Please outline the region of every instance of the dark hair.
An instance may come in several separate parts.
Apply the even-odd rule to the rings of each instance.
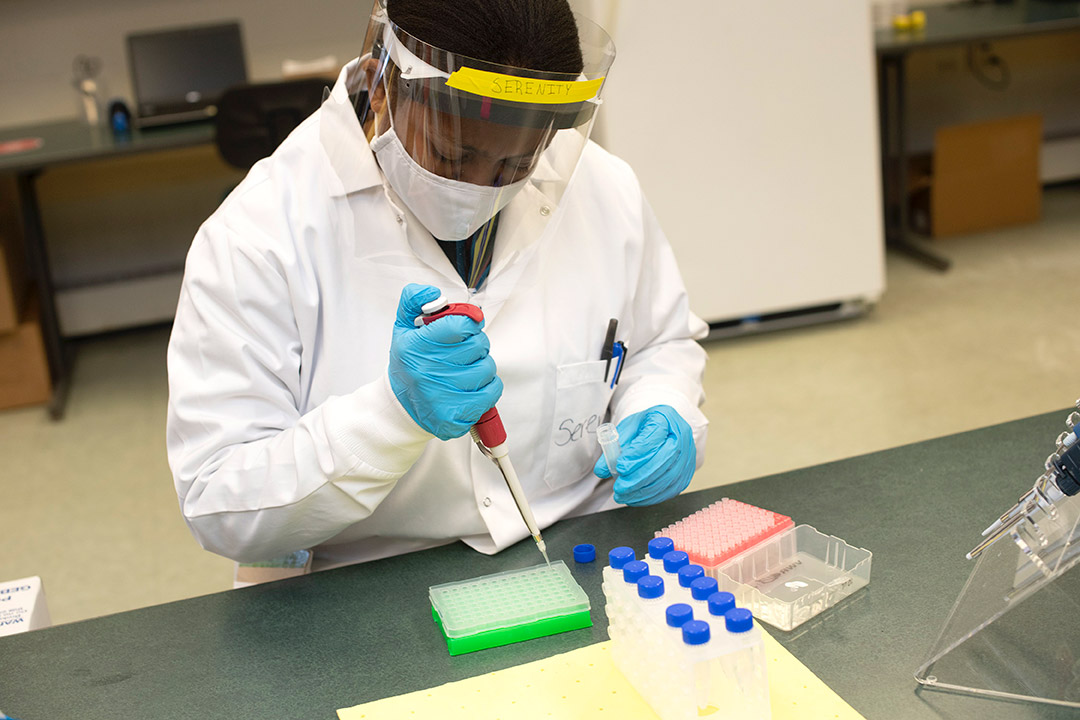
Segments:
[[[498,64],[557,73],[577,74],[584,69],[576,22],[567,0],[387,0],[387,15],[392,22],[419,40],[443,50]]]

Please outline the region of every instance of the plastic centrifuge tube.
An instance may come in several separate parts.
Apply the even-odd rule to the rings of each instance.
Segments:
[[[651,575],[646,575],[637,580],[637,593],[639,600],[639,607],[643,609],[646,620],[646,638],[651,635],[651,639],[657,639],[657,635],[653,634],[653,628],[664,621],[664,613],[666,605],[665,590],[665,584],[662,577]]]
[[[616,477],[616,464],[620,454],[619,437],[618,432],[615,425],[611,423],[603,423],[597,429],[597,437],[612,478]]]
[[[711,681],[713,674],[711,661],[715,655],[710,642],[711,631],[708,622],[690,619],[681,626],[682,638],[687,650],[687,658],[692,669],[692,675],[689,679],[692,684],[693,692],[699,716],[715,713],[718,708],[710,703],[711,697],[714,694]]]
[[[651,574],[660,575],[664,572],[663,557],[666,553],[674,550],[674,543],[671,538],[661,536],[653,538],[648,542],[645,560],[649,564]]]

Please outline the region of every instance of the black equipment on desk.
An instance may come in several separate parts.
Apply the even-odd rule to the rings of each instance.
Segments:
[[[129,66],[135,96],[134,121],[137,126],[145,127],[211,119],[217,112],[217,103],[226,88],[247,83],[247,71],[239,22],[131,34],[127,37]]]
[[[296,126],[319,108],[328,90],[326,79],[307,78],[271,83],[261,83],[230,88],[220,98],[216,120],[216,143],[220,154],[225,161],[240,169],[248,169],[258,160],[271,154]]]

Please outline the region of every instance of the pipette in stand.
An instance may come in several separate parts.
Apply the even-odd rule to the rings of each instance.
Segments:
[[[506,433],[497,409],[492,406],[470,429],[470,435],[482,454],[492,460],[498,468],[504,479],[526,526],[532,536],[546,563],[550,565],[545,544],[513,465],[510,460]],[[468,303],[449,303],[442,296],[422,307],[423,314],[416,318],[417,326],[430,324],[440,318],[452,315],[464,315],[478,322],[483,321],[483,314],[480,308]]]
[[[1021,524],[1028,522],[1037,511],[1053,515],[1055,503],[1065,498],[1080,493],[1080,445],[1077,441],[1077,435],[1080,430],[1080,413],[1072,412],[1066,421],[1068,431],[1063,433],[1057,438],[1055,452],[1048,457],[1044,466],[1045,471],[1036,481],[1032,489],[1023,495],[1014,506],[1004,513],[982,533],[984,540],[967,555],[968,559],[974,559],[1001,538],[1014,533]],[[1080,399],[1076,406],[1080,410]]]

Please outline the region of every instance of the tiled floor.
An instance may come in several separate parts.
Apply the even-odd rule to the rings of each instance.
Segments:
[[[1080,186],[1048,191],[1042,224],[941,242],[938,247],[955,261],[954,270],[941,275],[900,256],[888,255],[886,296],[869,316],[856,320],[709,344],[706,411],[712,424],[706,464],[691,486],[696,489],[805,466],[1070,406],[1080,393],[1080,321],[1076,321],[1080,287]],[[180,517],[164,452],[164,422],[167,393],[164,362],[168,331],[158,328],[82,342],[66,419],[52,424],[40,408],[0,412],[0,527],[3,531],[0,580],[41,575],[54,623],[63,623],[230,588],[232,563],[200,550]],[[1018,493],[1031,478],[1019,478]]]

